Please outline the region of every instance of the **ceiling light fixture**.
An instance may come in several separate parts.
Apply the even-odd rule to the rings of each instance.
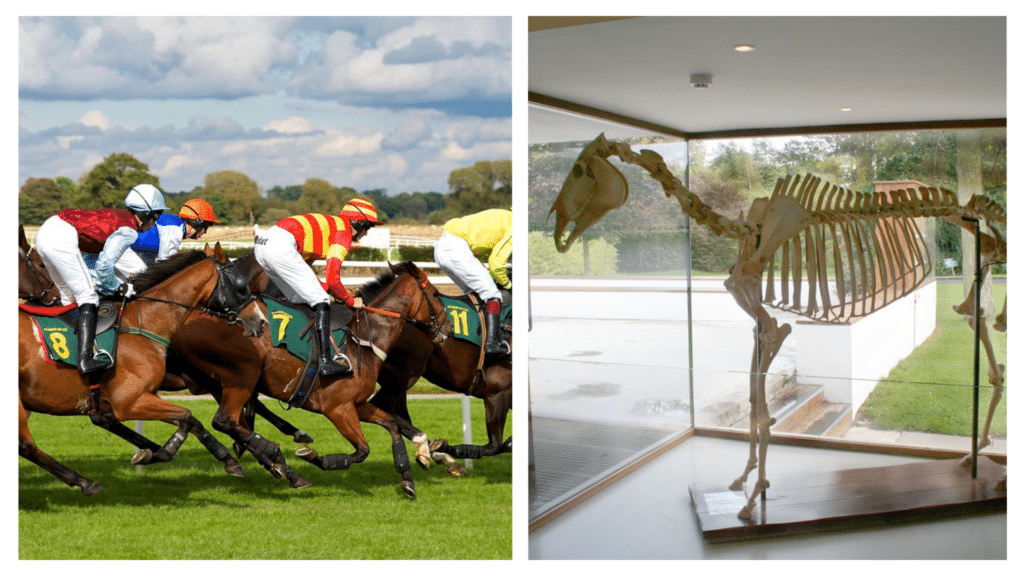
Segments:
[[[850,107],[841,107],[839,110],[843,112],[848,112],[852,111],[852,108]]]
[[[692,74],[690,77],[690,83],[695,89],[702,90],[707,89],[712,83],[713,76],[709,74]]]
[[[751,52],[755,50],[755,48],[753,45],[745,44],[734,46],[734,50],[740,52]]]

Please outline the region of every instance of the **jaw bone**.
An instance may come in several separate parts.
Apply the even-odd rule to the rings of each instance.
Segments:
[[[597,139],[582,150],[575,163],[549,213],[556,213],[556,221],[554,237],[557,251],[565,253],[586,229],[606,215],[610,210],[622,206],[628,198],[628,185],[622,174],[604,157],[598,154],[597,149],[607,142],[602,134]],[[575,226],[563,243],[562,237],[570,222],[575,222]]]

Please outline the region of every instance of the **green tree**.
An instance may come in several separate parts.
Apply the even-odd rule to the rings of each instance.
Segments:
[[[318,178],[309,178],[302,184],[302,192],[297,202],[301,213],[316,213],[337,214],[341,209],[344,203],[338,190],[326,180]]]
[[[122,207],[125,195],[136,185],[145,183],[160,187],[158,177],[150,173],[148,165],[128,153],[122,152],[109,155],[80,178],[74,205],[81,208]]]
[[[478,161],[471,167],[461,168],[451,171],[448,182],[450,192],[445,208],[437,219],[448,219],[462,216],[493,208],[511,209],[512,201],[512,175],[511,160],[500,160],[496,161]]]
[[[75,186],[73,181],[66,177],[60,176],[55,179],[45,178],[29,178],[19,191],[19,203],[18,207],[19,223],[25,225],[38,225],[63,208],[71,207],[70,201],[75,195]]]
[[[210,203],[213,207],[218,219],[225,223],[242,224],[251,225],[255,223],[261,204],[261,199],[257,183],[249,177],[241,172],[230,170],[225,170],[207,174],[204,179],[204,185],[201,196]]]

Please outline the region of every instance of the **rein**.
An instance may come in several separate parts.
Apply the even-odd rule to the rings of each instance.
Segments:
[[[32,260],[30,254],[26,252],[19,245],[19,257],[24,263],[25,267],[34,280],[36,284],[42,287],[40,295],[18,294],[28,300],[37,299],[43,306],[49,306],[57,304],[60,300],[59,289],[55,291],[58,293],[49,299],[44,299],[45,295],[57,288],[55,281],[47,275],[44,275],[36,266]]]

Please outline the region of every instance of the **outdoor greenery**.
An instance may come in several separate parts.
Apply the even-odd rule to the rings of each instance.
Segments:
[[[87,498],[30,462],[19,458],[18,549],[20,559],[506,559],[512,557],[512,455],[475,460],[467,477],[456,479],[434,464],[428,471],[412,465],[418,493],[414,501],[399,495],[388,433],[376,426],[363,424],[372,450],[368,460],[347,470],[323,472],[294,456],[294,444],[258,419],[257,430],[279,443],[290,465],[314,485],[295,491],[263,470],[248,453],[240,460],[248,475],[244,478],[231,477],[192,437],[185,442],[175,461],[138,468],[128,463],[135,448],[80,417],[56,417],[36,414],[29,420],[40,447],[56,458],[103,485],[104,492]],[[410,401],[410,411],[416,424],[431,435],[461,441],[461,403],[459,397]],[[299,410],[285,411],[270,407],[314,437],[314,447],[323,453],[351,451],[351,447],[325,417]],[[181,400],[203,423],[210,423],[216,404],[209,400]],[[485,438],[482,402],[472,401],[473,439]],[[174,431],[168,424],[146,423],[146,435],[162,442]],[[214,433],[229,447],[226,436]]]
[[[874,428],[918,431],[971,437],[973,406],[973,329],[951,309],[965,298],[960,284],[939,284],[938,291],[936,329],[928,339],[881,380],[860,410],[859,417],[869,420]],[[983,349],[981,353],[979,428],[984,421],[991,398],[992,388],[988,383],[988,365]],[[1005,437],[1007,432],[1007,398],[1005,392],[993,422],[992,434]],[[1006,364],[1007,342],[1006,333],[988,330],[1000,363]],[[1006,293],[1006,283],[996,283],[993,288],[993,297],[1000,310]]]
[[[211,203],[219,220],[226,225],[271,225],[281,218],[305,212],[337,213],[345,202],[357,196],[370,198],[387,220],[411,223],[442,224],[451,218],[491,208],[511,208],[512,181],[511,160],[479,161],[472,166],[453,170],[449,176],[447,191],[389,193],[385,188],[359,191],[347,186],[338,186],[319,178],[310,178],[298,185],[275,185],[264,192],[260,185],[242,172],[225,170],[207,174],[202,185],[187,191],[166,191],[147,165],[127,153],[113,153],[75,181],[66,176],[28,178],[19,193],[19,224],[36,225],[63,208],[121,207],[126,193],[137,184],[150,183],[162,189],[169,208],[175,212],[189,199],[199,196]]]

